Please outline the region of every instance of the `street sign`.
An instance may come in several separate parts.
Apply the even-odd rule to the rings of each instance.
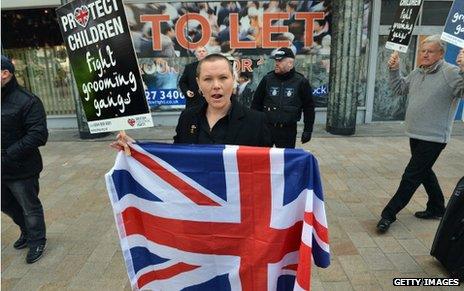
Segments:
[[[146,99],[145,93],[124,10],[122,0],[76,0],[56,9],[58,21],[64,40],[78,89],[91,133],[96,133],[154,126]]]

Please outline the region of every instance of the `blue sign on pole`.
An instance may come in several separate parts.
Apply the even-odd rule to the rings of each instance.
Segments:
[[[441,38],[445,41],[460,47],[464,49],[464,1],[460,0],[455,0],[450,10],[446,23],[444,31]]]
[[[452,45],[448,45],[447,48],[445,56],[445,60],[449,63],[457,65],[456,64],[456,59],[460,49],[459,47]],[[463,111],[464,107],[464,101],[460,99],[457,111],[455,116],[455,120],[464,120],[464,115]]]

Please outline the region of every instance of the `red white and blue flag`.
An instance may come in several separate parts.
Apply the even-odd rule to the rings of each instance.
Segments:
[[[123,253],[132,288],[138,290],[310,290],[311,268],[312,260],[317,266],[327,267],[330,262],[327,227],[321,182],[316,159],[310,153],[297,149],[286,149],[212,145],[175,145],[152,143],[139,143],[131,147],[131,157],[119,152],[114,166],[106,176],[107,187],[113,208]]]

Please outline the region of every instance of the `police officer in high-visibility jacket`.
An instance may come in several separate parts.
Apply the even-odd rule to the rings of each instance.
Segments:
[[[295,56],[293,52],[290,48],[281,48],[276,50],[272,57],[275,61],[275,69],[263,77],[255,92],[252,103],[251,108],[260,111],[265,112],[271,133],[273,145],[280,148],[294,148],[296,143],[297,123],[300,120],[302,111],[304,116],[304,129],[301,139],[302,144],[310,141],[314,123],[315,114],[311,88],[308,80],[301,74],[294,70]]]

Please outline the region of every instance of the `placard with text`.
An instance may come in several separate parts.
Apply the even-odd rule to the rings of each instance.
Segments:
[[[450,10],[445,26],[444,31],[442,34],[441,38],[445,41],[460,47],[464,49],[464,1],[460,0],[459,1],[455,0]]]
[[[407,52],[407,51],[411,38],[418,14],[422,4],[422,0],[400,0],[399,6],[397,10],[395,15],[393,24],[392,24],[386,45],[386,48],[398,51],[403,53]]]
[[[96,133],[154,126],[147,102],[137,60],[132,43],[123,5],[121,0],[77,0],[56,9],[59,24],[64,40],[78,89],[91,133]]]

